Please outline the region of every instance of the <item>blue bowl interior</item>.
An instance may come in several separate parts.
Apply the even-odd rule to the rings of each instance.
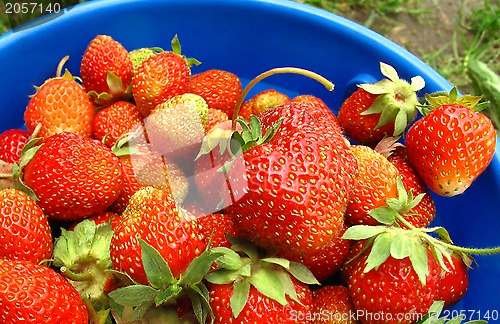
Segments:
[[[377,34],[352,22],[322,10],[291,1],[267,0],[226,1],[222,0],[175,0],[165,1],[143,0],[96,0],[78,5],[59,17],[34,27],[15,32],[9,32],[0,38],[0,62],[1,67],[0,92],[3,102],[1,110],[0,131],[10,128],[23,127],[23,112],[34,89],[32,85],[41,85],[45,79],[54,76],[57,64],[64,55],[71,55],[66,67],[75,75],[79,75],[79,64],[86,46],[97,34],[107,34],[119,41],[129,50],[141,47],[162,47],[170,50],[170,41],[176,33],[181,41],[183,54],[200,59],[202,65],[193,68],[193,74],[212,68],[228,70],[239,75],[244,84],[261,72],[275,67],[294,66],[315,71],[335,83],[335,91],[329,92],[318,82],[296,75],[278,75],[267,79],[252,91],[249,95],[270,86],[293,96],[300,94],[313,94],[323,99],[334,112],[359,83],[376,81],[382,77],[379,71],[379,62],[385,62],[395,67],[403,78],[409,79],[419,74],[426,80],[426,86],[420,94],[443,90],[448,91],[452,86],[441,76],[420,60],[397,45]],[[438,211],[434,224],[446,226],[457,245],[483,247],[499,245],[500,214],[496,207],[500,198],[500,159],[497,145],[497,153],[491,165],[463,195],[453,198],[435,197]],[[476,320],[479,311],[492,311],[500,306],[500,281],[496,279],[500,271],[500,256],[477,256],[479,267],[471,271],[469,292],[454,309],[475,311]]]

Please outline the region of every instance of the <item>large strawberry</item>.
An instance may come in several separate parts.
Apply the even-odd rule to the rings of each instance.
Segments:
[[[87,324],[89,319],[88,311],[78,292],[67,280],[50,268],[27,261],[13,261],[0,259],[0,318],[3,323],[50,323]]]
[[[192,76],[190,84],[189,92],[199,95],[204,98],[210,108],[221,110],[230,117],[232,118],[238,100],[242,92],[242,87],[240,79],[233,73],[223,70],[215,69],[211,69]]]
[[[88,139],[73,133],[64,132],[48,137],[23,170],[23,180],[26,185],[33,190],[36,195],[39,204],[49,218],[63,220],[76,220],[84,218],[106,209],[114,202],[123,186],[122,171],[118,157],[104,144],[96,140]]]
[[[158,250],[168,263],[174,277],[178,278],[185,272],[192,260],[203,252],[205,245],[196,225],[193,221],[193,216],[179,208],[169,188],[144,187],[140,189],[131,197],[127,208],[122,214],[112,239],[110,248],[113,267],[117,270],[127,273],[138,282],[144,284],[148,283],[141,256],[141,247],[139,243],[140,238]]]
[[[372,84],[361,84],[358,89],[349,97],[344,102],[339,110],[338,116],[340,124],[343,128],[347,136],[358,143],[368,145],[373,145],[380,141],[384,136],[398,136],[402,134],[408,126],[416,117],[418,101],[416,91],[421,90],[425,83],[422,77],[416,76],[411,79],[411,84],[404,80],[400,79],[395,69],[389,65],[381,62],[380,66],[382,74],[388,78]]]
[[[173,51],[169,52],[162,52],[150,57],[140,64],[132,80],[132,93],[138,109],[144,117],[148,116],[151,110],[161,103],[177,95],[183,94],[189,91],[189,87],[191,75],[190,65],[200,63],[198,62],[181,56],[181,49],[177,37],[174,37],[172,44]]]
[[[322,109],[313,108],[294,103],[290,103],[264,111],[259,116],[262,123],[262,129],[256,117],[250,119],[250,133],[259,135],[242,146],[247,172],[229,181],[236,183],[248,180],[248,188],[242,198],[227,208],[242,236],[263,247],[289,253],[308,254],[327,246],[340,232],[344,219],[344,214],[352,187],[352,178],[356,171],[356,162],[345,139],[339,129],[333,114]],[[274,136],[269,138],[264,132],[268,133],[273,129]],[[242,138],[253,138],[250,134],[243,133]],[[282,121],[279,128],[275,128],[278,121]]]
[[[12,189],[5,189],[0,191],[0,258],[20,260],[27,260],[36,263],[50,259],[53,248],[51,230],[49,226],[48,220],[39,206],[26,194],[20,190]]]
[[[107,105],[125,96],[127,89],[131,83],[133,70],[132,67],[132,62],[128,52],[121,43],[115,40],[111,36],[105,35],[98,35],[90,42],[83,55],[80,67],[80,73],[83,83],[84,88],[98,105]]]
[[[416,122],[408,131],[406,138],[406,144],[408,157],[411,163],[427,186],[432,190],[440,195],[447,196],[453,196],[463,193],[486,168],[493,158],[496,144],[496,132],[490,119],[479,112],[486,105],[478,103],[481,97],[465,96],[459,97],[456,88],[450,91],[449,95],[430,95],[426,97],[431,109],[422,109],[424,117]]]
[[[84,89],[67,70],[62,76],[61,74],[63,65],[67,61],[68,57],[66,57],[61,60],[57,70],[56,77],[46,80],[42,86],[36,87],[37,91],[31,98],[24,114],[24,118],[28,131],[32,134],[38,125],[42,125],[37,136],[44,138],[62,132],[72,132],[84,137],[90,138],[92,135],[92,123],[94,116],[94,106]]]

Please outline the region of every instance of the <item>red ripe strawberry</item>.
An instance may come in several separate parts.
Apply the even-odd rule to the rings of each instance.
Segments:
[[[435,217],[436,210],[433,198],[432,197],[424,184],[408,160],[405,148],[401,146],[396,148],[391,155],[387,158],[398,170],[402,178],[402,182],[406,191],[410,193],[410,189],[414,198],[418,195],[424,194],[422,200],[414,207],[409,210],[409,214],[406,218],[414,227],[427,227]],[[403,226],[405,225],[401,224],[399,225]]]
[[[219,109],[209,108],[208,111],[208,123],[206,129],[206,133],[208,133],[215,126],[221,123],[229,120],[229,118],[227,114]]]
[[[408,131],[406,138],[406,143],[408,158],[415,169],[427,186],[436,193],[443,196],[453,196],[463,193],[486,168],[493,158],[496,144],[496,132],[490,119],[478,111],[484,108],[483,104],[476,105],[479,101],[480,97],[465,96],[458,98],[457,90],[453,89],[448,96],[426,96],[427,100],[433,109],[428,112],[424,112],[424,117],[416,122]]]
[[[132,82],[132,91],[137,107],[143,116],[147,117],[152,109],[161,103],[175,96],[188,92],[190,80],[190,69],[184,58],[173,52],[163,52],[146,59],[138,68],[137,72],[134,76]]]
[[[217,109],[223,112],[228,116],[232,118],[238,100],[242,92],[242,87],[241,82],[237,75],[227,71],[215,69],[211,69],[192,76],[190,84],[189,92],[199,95],[205,99],[209,108]]]
[[[391,198],[396,198],[398,194],[396,181],[399,173],[395,166],[390,163],[385,157],[371,148],[363,145],[357,145],[350,148],[356,158],[358,167],[358,174],[354,182],[354,189],[349,201],[345,215],[347,220],[352,224],[361,224],[375,225],[379,222],[368,214],[372,209],[386,205],[386,199]]]
[[[226,234],[232,236],[237,236],[237,231],[232,220],[232,219],[229,215],[220,213],[216,213],[212,214],[204,215],[198,217],[196,221],[200,228],[200,231],[203,235],[205,239],[206,244],[208,244],[211,238],[211,247],[225,247],[230,248],[231,244],[226,237]]]
[[[354,308],[350,294],[347,288],[343,286],[325,286],[312,291],[312,303],[313,305],[311,315],[307,318],[311,319],[311,323],[316,324],[354,324],[359,323],[356,317],[356,309]]]
[[[37,136],[45,138],[58,133],[65,132],[72,132],[84,137],[90,138],[92,135],[92,123],[94,116],[94,106],[81,85],[76,82],[73,76],[66,70],[65,74],[61,76],[60,72],[67,56],[61,62],[55,78],[47,79],[43,85],[37,88],[37,92],[31,97],[24,115],[24,119],[29,133],[32,134],[39,123],[41,127]]]
[[[174,198],[170,190],[166,188],[145,187],[140,189],[131,197],[127,208],[123,213],[112,237],[110,249],[111,259],[116,270],[125,272],[138,282],[144,284],[148,283],[141,256],[141,248],[138,238],[142,238],[147,243],[156,248],[167,262],[174,277],[179,278],[185,271],[193,259],[203,252],[205,245],[196,225],[193,221],[193,216],[178,208]]]
[[[311,95],[300,95],[293,98],[292,101],[293,102],[299,103],[310,106],[315,106],[322,109],[326,110],[330,110],[329,109],[325,102],[319,98],[315,96]]]
[[[93,137],[101,142],[106,136],[105,143],[108,147],[112,147],[121,136],[137,127],[141,125],[143,120],[142,116],[133,103],[125,101],[118,101],[99,111],[95,116],[93,123]]]
[[[248,181],[248,188],[242,198],[226,209],[231,214],[241,236],[246,238],[263,247],[289,253],[309,254],[329,245],[341,230],[344,219],[344,214],[356,171],[356,162],[331,113],[294,103],[290,103],[267,110],[258,115],[267,134],[263,135],[256,121],[251,119],[250,124],[258,128],[252,131],[260,136],[253,139],[253,145],[245,144],[251,148],[243,152],[247,173],[229,180],[236,184]],[[276,122],[282,120],[281,125],[277,128]],[[275,136],[268,137],[269,132]],[[243,138],[252,137],[247,134]]]
[[[106,223],[110,222],[111,223],[111,227],[114,229],[118,223],[120,217],[121,216],[116,213],[109,211],[102,211],[88,217],[87,219],[90,220],[94,221],[95,225],[103,224]],[[72,231],[76,228],[74,227],[80,223],[81,222],[74,222],[67,230]]]
[[[400,79],[395,69],[385,63],[381,63],[381,73],[388,78],[373,84],[363,84],[349,97],[344,102],[340,108],[338,114],[339,121],[347,136],[356,142],[371,146],[377,144],[384,136],[399,136],[404,132],[408,124],[412,122],[416,116],[416,105],[419,103],[415,92],[422,89],[425,83],[423,79],[419,76],[412,78],[411,84],[405,81]]]
[[[298,255],[293,254],[289,255],[286,251],[279,254],[279,256],[293,261],[299,262],[306,266],[312,273],[317,280],[321,281],[327,279],[340,269],[343,263],[347,258],[350,249],[351,241],[342,239],[343,234],[347,228],[345,224],[336,238],[325,247],[317,251],[302,255]]]
[[[98,35],[89,44],[83,55],[80,67],[80,73],[83,83],[84,88],[95,101],[100,105],[112,103],[125,95],[126,90],[129,86],[131,82],[133,73],[132,64],[128,51],[124,48],[122,44],[107,35]]]
[[[0,191],[0,258],[16,260],[26,260],[35,263],[50,259],[53,248],[51,230],[49,226],[48,220],[41,209],[28,195],[21,191],[14,189],[6,189]]]
[[[311,308],[312,298],[311,292],[308,286],[292,278],[299,302],[287,298],[289,304],[283,305],[259,292],[254,286],[250,287],[247,302],[237,317],[234,318],[231,307],[227,306],[231,304],[230,300],[233,292],[233,284],[224,284],[220,285],[216,284],[210,286],[209,290],[210,302],[214,315],[214,324],[222,324],[231,323],[235,324],[252,323],[261,323],[265,322],[270,324],[279,323],[304,323],[297,318],[300,318],[309,312]]]
[[[247,110],[253,114],[256,115],[264,111],[275,107],[284,104],[288,103],[291,101],[288,96],[274,89],[270,89],[262,91],[256,94],[252,97],[246,102],[245,101],[243,110]]]
[[[57,323],[88,324],[88,311],[79,294],[67,280],[50,268],[27,261],[0,260],[0,317],[3,323]]]
[[[33,190],[38,199],[38,203],[49,218],[61,220],[76,220],[84,218],[106,209],[114,202],[123,186],[122,171],[119,159],[109,148],[99,141],[85,138],[76,134],[64,132],[48,137],[24,169],[24,183]]]
[[[444,307],[450,307],[457,303],[464,296],[467,291],[469,282],[468,275],[468,268],[462,259],[458,254],[455,253],[451,255],[451,262],[445,258],[444,262],[449,271],[441,269],[441,275],[439,279],[439,290],[437,300],[442,300],[445,302]]]
[[[9,163],[17,163],[19,160],[21,152],[26,143],[29,141],[30,135],[27,131],[19,129],[9,129],[0,134],[0,160]]]
[[[435,299],[439,288],[438,275],[440,268],[429,249],[427,249],[429,274],[423,284],[414,268],[409,257],[398,259],[390,256],[380,265],[367,271],[365,267],[368,253],[366,252],[355,260],[356,264],[348,279],[348,288],[355,308],[361,315],[361,322],[366,323],[412,323],[428,312],[429,308]],[[405,314],[403,318],[400,314]]]

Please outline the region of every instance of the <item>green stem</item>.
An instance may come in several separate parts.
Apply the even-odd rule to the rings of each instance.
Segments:
[[[89,281],[92,279],[93,275],[89,272],[80,273],[76,273],[70,270],[70,269],[66,267],[62,267],[61,266],[60,271],[63,275],[65,277],[71,280],[76,281]]]
[[[435,238],[428,234],[425,230],[421,228],[417,228],[409,222],[401,215],[397,214],[396,218],[411,230],[417,231],[421,233],[420,236],[427,241],[432,244],[437,244],[445,247],[453,251],[466,253],[469,254],[482,255],[495,254],[500,253],[500,246],[496,247],[488,248],[474,248],[458,246],[451,244]]]
[[[252,80],[250,82],[243,90],[236,105],[236,108],[233,115],[232,125],[232,129],[235,130],[236,124],[236,120],[239,114],[241,107],[246,96],[253,86],[262,80],[268,77],[276,74],[280,74],[291,73],[303,75],[311,78],[321,83],[331,92],[334,88],[334,84],[322,76],[314,72],[304,69],[292,67],[282,67],[280,68],[274,68],[260,74]]]
[[[6,174],[0,173],[0,179],[12,179],[13,177],[13,175],[11,174]]]

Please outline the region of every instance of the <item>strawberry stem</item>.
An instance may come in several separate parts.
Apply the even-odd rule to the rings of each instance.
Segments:
[[[290,73],[303,75],[310,78],[314,79],[322,84],[331,92],[334,88],[334,84],[322,76],[314,72],[304,69],[292,67],[282,67],[280,68],[274,68],[260,74],[248,83],[246,87],[243,90],[236,105],[232,120],[232,129],[235,130],[236,128],[236,120],[239,115],[240,110],[244,100],[246,96],[253,86],[262,80],[270,76],[277,74],[281,74]]]
[[[63,267],[60,268],[60,272],[64,275],[63,276],[71,280],[76,281],[90,281],[92,278],[92,273],[88,272],[80,273],[76,273],[72,271],[68,268],[63,266]]]
[[[69,55],[67,55],[62,58],[57,67],[56,73],[56,77],[61,77],[62,75],[62,71],[65,64],[69,59]]]

